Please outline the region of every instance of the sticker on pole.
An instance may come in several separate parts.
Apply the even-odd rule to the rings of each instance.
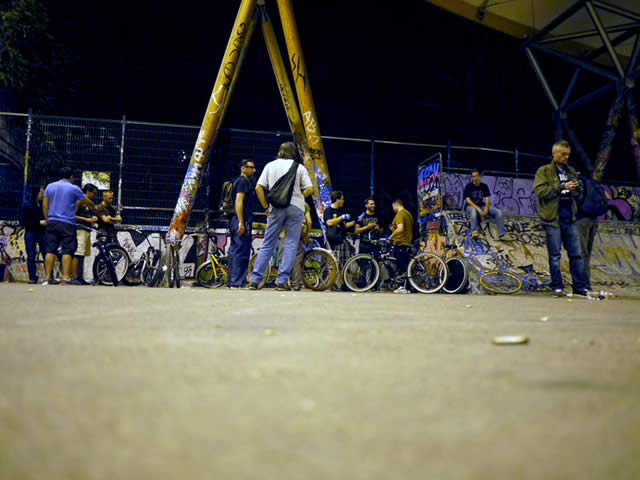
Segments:
[[[529,342],[529,338],[526,336],[509,335],[511,336],[499,336],[491,338],[494,345],[517,345],[526,344]]]

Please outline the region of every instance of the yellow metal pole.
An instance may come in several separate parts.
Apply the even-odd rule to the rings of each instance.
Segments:
[[[314,174],[317,184],[319,199],[315,202],[321,219],[324,208],[330,206],[330,195],[332,190],[330,178],[319,127],[313,101],[309,79],[305,65],[292,6],[290,0],[277,0],[278,7],[283,28],[296,90],[309,149],[314,162]]]
[[[242,0],[214,87],[204,117],[185,177],[180,195],[177,202],[167,236],[167,240],[172,243],[180,240],[184,234],[198,188],[204,166],[207,162],[209,151],[214,142],[218,132],[240,64],[247,46],[252,18],[257,0]]]
[[[314,171],[314,161],[309,150],[303,124],[294,94],[288,77],[287,72],[270,19],[264,7],[259,7],[262,18],[262,30],[265,41],[271,62],[276,78],[291,131],[313,183],[314,189],[314,197],[318,213],[320,216],[324,209],[320,200],[317,182]]]

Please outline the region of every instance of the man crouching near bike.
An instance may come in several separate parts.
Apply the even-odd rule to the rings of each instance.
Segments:
[[[387,238],[387,242],[393,242],[393,252],[399,272],[406,272],[410,259],[410,253],[402,244],[411,244],[413,240],[413,215],[405,208],[402,200],[398,198],[393,202],[392,207],[395,213],[395,216],[390,227],[392,234]],[[404,285],[394,291],[394,293],[410,293]]]

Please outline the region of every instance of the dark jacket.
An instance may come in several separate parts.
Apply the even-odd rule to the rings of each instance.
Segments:
[[[558,226],[558,210],[561,191],[560,184],[554,161],[541,167],[537,170],[534,181],[533,190],[537,197],[537,208],[539,216],[542,221],[543,225],[547,225]],[[566,167],[569,179],[577,181],[578,177],[575,169],[568,165]],[[577,212],[577,205],[575,200],[572,196],[572,221],[575,221]]]
[[[36,203],[35,205],[24,206],[22,210],[20,219],[20,223],[25,226],[25,230],[34,233],[41,234],[45,234],[45,227],[40,224],[40,220],[44,220],[44,215],[40,204]]]

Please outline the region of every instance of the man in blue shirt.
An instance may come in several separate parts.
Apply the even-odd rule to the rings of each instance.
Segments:
[[[72,256],[77,248],[77,243],[75,227],[76,223],[76,202],[83,198],[84,194],[80,188],[73,184],[74,176],[72,169],[65,166],[62,170],[62,179],[47,186],[44,193],[42,209],[46,223],[46,236],[47,254],[45,258],[45,280],[42,285],[56,284],[60,282],[51,277],[57,251],[59,247],[62,255],[62,284],[71,284],[71,266]]]

